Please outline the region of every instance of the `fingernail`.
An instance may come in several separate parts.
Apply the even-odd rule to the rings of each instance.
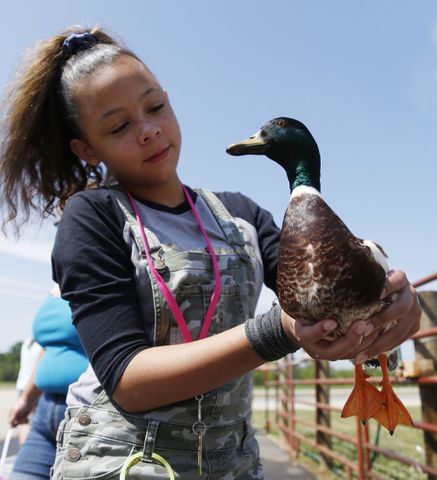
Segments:
[[[324,330],[328,332],[334,330],[337,326],[337,322],[336,322],[333,320],[328,320],[324,322],[323,325]]]
[[[374,326],[370,323],[365,326],[363,334],[365,337],[369,336],[374,330]]]
[[[360,322],[357,326],[355,331],[357,335],[363,335],[365,331],[366,325],[364,322]]]
[[[393,302],[397,301],[400,297],[400,294],[398,292],[394,292],[390,297],[390,301]]]
[[[360,353],[355,359],[355,363],[357,364],[361,364],[367,360],[368,359],[368,355],[364,353]]]

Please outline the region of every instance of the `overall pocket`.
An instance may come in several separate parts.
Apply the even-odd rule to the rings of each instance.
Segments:
[[[107,479],[118,478],[122,467],[127,458],[136,451],[135,447],[131,445],[109,440],[108,438],[71,433],[68,441],[62,453],[62,479]]]
[[[124,464],[133,455],[146,449],[147,456],[151,461],[131,462],[126,479],[168,479],[169,475],[166,468],[158,463],[152,462],[153,447],[159,422],[133,414],[123,413],[117,411],[108,404],[106,408],[101,405],[94,404],[69,413],[69,418],[63,426],[63,431],[59,434],[63,441],[59,444],[53,475],[53,480],[103,480],[118,479]]]
[[[181,287],[177,292],[176,300],[180,308],[185,319],[192,319],[187,321],[187,325],[194,339],[198,338],[206,312],[208,308],[215,285],[211,284],[205,285],[201,285]],[[222,285],[219,300],[216,307],[209,331],[209,336],[225,331],[244,322],[245,318],[245,314],[238,284]],[[172,344],[183,343],[183,337],[175,321],[173,319],[169,322],[170,326],[167,336],[167,343]],[[163,315],[171,315],[167,305],[165,304],[163,310]]]

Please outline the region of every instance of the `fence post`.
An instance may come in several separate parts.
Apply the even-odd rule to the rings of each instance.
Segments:
[[[324,403],[329,405],[330,401],[330,388],[328,383],[316,383],[316,403]],[[330,377],[330,371],[329,362],[325,360],[317,360],[315,363],[315,374],[316,378],[323,381]],[[331,428],[331,423],[330,410],[316,406],[316,424]],[[325,446],[331,450],[332,448],[332,444],[331,437],[324,432],[317,430],[317,434],[316,438],[317,444]],[[328,467],[332,467],[332,460],[329,456],[322,454],[325,463]]]
[[[437,424],[437,385],[420,384],[419,389],[422,405],[422,416],[425,423]],[[421,291],[419,296],[423,311],[421,319],[421,329],[428,329],[433,327],[437,327],[437,291]],[[414,341],[416,353],[416,359],[433,359],[434,371],[437,372],[437,337],[425,337]],[[433,434],[429,432],[424,432],[424,438],[427,465],[437,465],[437,434]],[[434,480],[435,476],[428,476],[429,480]]]
[[[358,440],[357,447],[357,452],[358,474],[358,480],[365,480],[367,477],[367,472],[365,456],[364,443],[364,429],[360,418],[357,417],[356,420],[357,442]]]
[[[266,364],[263,369],[264,382],[265,396],[265,429],[266,433],[270,433],[271,429],[270,416],[269,409],[270,411],[270,389],[269,391],[271,376],[270,374],[271,370],[269,364]]]
[[[279,387],[280,389],[278,394],[279,406],[278,418],[282,427],[282,433],[288,445],[290,437],[289,436],[289,421],[288,394],[288,386],[287,382],[288,376],[288,362],[286,357],[284,357],[278,361],[278,365],[280,365],[278,381],[279,381]]]
[[[297,437],[295,435],[296,428],[295,427],[296,424],[295,419],[295,389],[294,378],[295,374],[294,369],[294,358],[293,354],[287,355],[288,367],[288,388],[289,422],[289,445],[292,456],[295,458],[299,455],[299,446]]]

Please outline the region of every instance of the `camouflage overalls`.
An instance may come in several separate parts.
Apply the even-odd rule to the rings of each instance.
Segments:
[[[197,467],[198,440],[191,430],[197,418],[197,400],[191,399],[137,414],[128,414],[110,400],[95,378],[94,372],[90,368],[80,381],[94,385],[96,399],[91,405],[69,408],[58,432],[58,448],[52,479],[113,479],[119,476],[121,467],[127,457],[136,452],[143,451],[143,461],[129,469],[129,478],[154,479],[168,479],[168,474],[163,467],[151,462],[152,452],[162,455],[170,464],[178,479],[250,480],[263,478],[257,442],[251,424],[251,376],[248,374],[204,395],[202,403],[202,418],[208,427],[203,440],[203,473],[199,478]],[[220,333],[243,322],[253,315],[262,283],[262,262],[256,238],[252,238],[238,229],[236,222],[216,196],[210,192],[198,190],[198,194],[204,199],[224,232],[228,246],[215,249],[220,268],[222,287],[219,301],[212,322],[209,335]],[[145,228],[151,254],[156,267],[167,283],[181,309],[193,338],[197,338],[214,286],[210,254],[202,250],[182,251],[174,245],[162,245],[155,234]],[[138,229],[124,194],[113,190],[127,219],[124,236],[131,249],[139,295],[149,281],[152,285],[155,314],[155,345],[174,344],[184,341],[154,279],[150,275]]]

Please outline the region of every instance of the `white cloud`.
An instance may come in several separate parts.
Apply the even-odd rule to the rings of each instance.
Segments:
[[[52,242],[46,242],[25,240],[20,239],[20,241],[16,242],[10,240],[0,239],[0,253],[11,255],[33,261],[46,263],[50,262],[52,247],[53,246]]]
[[[46,264],[50,263],[51,253],[56,232],[56,230],[53,226],[53,219],[42,220],[37,217],[31,217],[28,223],[21,228],[19,238],[14,237],[15,231],[13,226],[7,226],[7,236],[0,235],[0,254],[9,255],[22,259]]]
[[[0,297],[5,296],[9,297],[12,296],[22,298],[42,299],[46,294],[47,296],[50,285],[50,282],[47,282],[48,285],[41,284],[39,285],[33,282],[20,279],[14,279],[9,277],[5,278],[0,278]]]
[[[49,263],[50,261],[53,244],[53,233],[46,230],[46,229],[42,229],[35,232],[31,230],[20,236],[18,240],[11,237],[0,236],[0,254],[11,255],[28,260],[45,263]]]

